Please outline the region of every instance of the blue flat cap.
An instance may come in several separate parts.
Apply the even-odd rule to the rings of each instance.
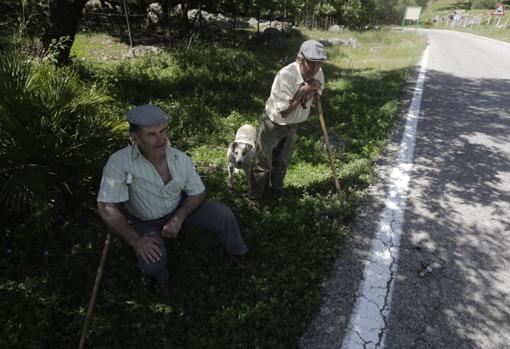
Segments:
[[[327,59],[326,52],[323,45],[319,42],[315,40],[308,40],[303,42],[301,46],[298,54],[300,58],[306,59],[310,61],[323,61]]]
[[[138,106],[130,110],[127,114],[127,121],[132,124],[144,127],[150,126],[154,126],[162,124],[166,122],[168,118],[166,114],[160,107],[153,105],[146,104],[144,105]]]

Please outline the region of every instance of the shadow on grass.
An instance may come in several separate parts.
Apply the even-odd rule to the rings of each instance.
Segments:
[[[358,203],[358,197],[367,184],[362,171],[349,177],[353,184],[342,183],[348,195],[345,203],[339,204],[332,198],[333,182],[329,179],[312,183],[304,189],[289,185],[284,198],[270,201],[267,209],[261,212],[250,207],[242,186],[232,193],[226,192],[224,169],[203,177],[210,197],[227,204],[234,210],[258,271],[253,275],[247,275],[221,258],[219,242],[213,235],[198,231],[183,232],[170,246],[172,276],[177,285],[175,296],[169,302],[159,302],[149,290],[149,282],[140,276],[132,250],[123,242],[115,240],[111,248],[88,342],[88,347],[135,347],[158,348],[295,347],[319,300],[320,284],[332,267]],[[97,78],[108,87],[119,104],[140,104],[156,100],[174,112],[170,133],[183,151],[203,137],[212,144],[219,143],[216,134],[222,132],[215,120],[235,111],[251,122],[257,120],[278,69],[293,61],[303,36],[292,37],[287,49],[280,51],[196,47],[181,55],[147,57],[135,64],[123,63],[103,77],[100,68],[84,67],[81,75],[93,81]],[[1,308],[9,308],[9,302],[18,302],[19,308],[2,321],[3,335],[13,347],[68,347],[76,345],[100,254],[104,229],[97,220],[86,217],[69,223],[51,243],[49,264],[42,272],[42,277],[26,290],[20,286],[34,278],[31,272],[22,271],[17,275],[10,273],[2,277],[1,291],[6,293]],[[397,82],[402,82],[402,71],[360,76],[354,71],[347,71],[325,63],[325,73],[347,81],[346,88],[325,90],[323,105],[329,127],[346,138],[346,148],[335,157],[340,168],[354,160],[369,158],[390,131],[394,116],[387,100],[398,99]],[[320,136],[317,118],[311,118],[302,128],[293,161],[304,161],[316,165],[326,160],[324,153],[317,157],[317,141]],[[240,125],[230,125],[232,136]],[[31,325],[32,331],[23,329],[24,323]],[[41,310],[34,315],[30,310],[34,307]],[[40,335],[46,333],[45,341]]]

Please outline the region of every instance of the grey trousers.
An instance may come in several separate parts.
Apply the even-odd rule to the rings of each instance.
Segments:
[[[239,228],[235,217],[230,208],[223,204],[208,200],[205,200],[199,207],[184,220],[182,228],[193,227],[203,229],[217,234],[222,242],[225,252],[229,255],[243,255],[247,253],[247,248],[241,236]],[[168,253],[165,244],[165,240],[161,235],[161,230],[173,213],[171,213],[158,219],[150,221],[142,221],[129,216],[128,220],[139,234],[153,236],[159,240],[162,247],[163,254],[158,262],[150,263],[146,263],[143,258],[137,255],[138,265],[142,272],[156,279],[160,282],[166,282],[169,278],[169,273],[167,269]]]
[[[264,113],[260,116],[256,145],[256,152],[254,162],[252,168],[250,182],[250,198],[257,200],[262,200],[265,187],[268,183],[274,191],[279,191],[283,190],[284,184],[284,179],[286,175],[288,163],[291,157],[296,138],[297,124],[287,125],[280,125],[275,123]],[[267,182],[270,178],[270,183]]]

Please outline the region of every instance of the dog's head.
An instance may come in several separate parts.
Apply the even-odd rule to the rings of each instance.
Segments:
[[[250,145],[245,143],[239,142],[232,142],[230,146],[230,152],[231,156],[233,159],[236,166],[237,167],[241,167],[245,162],[246,161],[251,161],[250,157],[253,150],[253,146]]]

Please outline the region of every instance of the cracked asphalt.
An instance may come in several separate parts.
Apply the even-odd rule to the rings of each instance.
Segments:
[[[388,253],[376,257],[382,268],[367,274],[365,281],[378,297],[365,303],[373,306],[373,316],[363,316],[361,321],[369,328],[372,320],[382,319],[382,331],[375,331],[376,335],[370,338],[358,337],[358,343],[347,348],[510,348],[510,77],[510,44],[461,33],[431,30],[419,30],[429,37],[429,56],[414,150],[414,164],[411,169],[402,217],[389,217],[390,240],[374,239],[374,232],[383,230],[378,224],[387,204],[388,193],[392,190],[391,174],[398,162],[399,145],[404,127],[404,120],[386,154],[378,163],[378,182],[373,188],[352,229],[351,237],[337,261],[330,278],[324,282],[322,303],[301,341],[301,348],[342,348],[355,304],[359,305],[364,271],[375,245],[380,244]],[[415,81],[410,81],[408,94],[402,104],[402,115],[407,114]],[[402,232],[399,240],[391,240],[391,232],[398,229],[400,223]],[[382,273],[389,273],[390,282],[380,283]]]

